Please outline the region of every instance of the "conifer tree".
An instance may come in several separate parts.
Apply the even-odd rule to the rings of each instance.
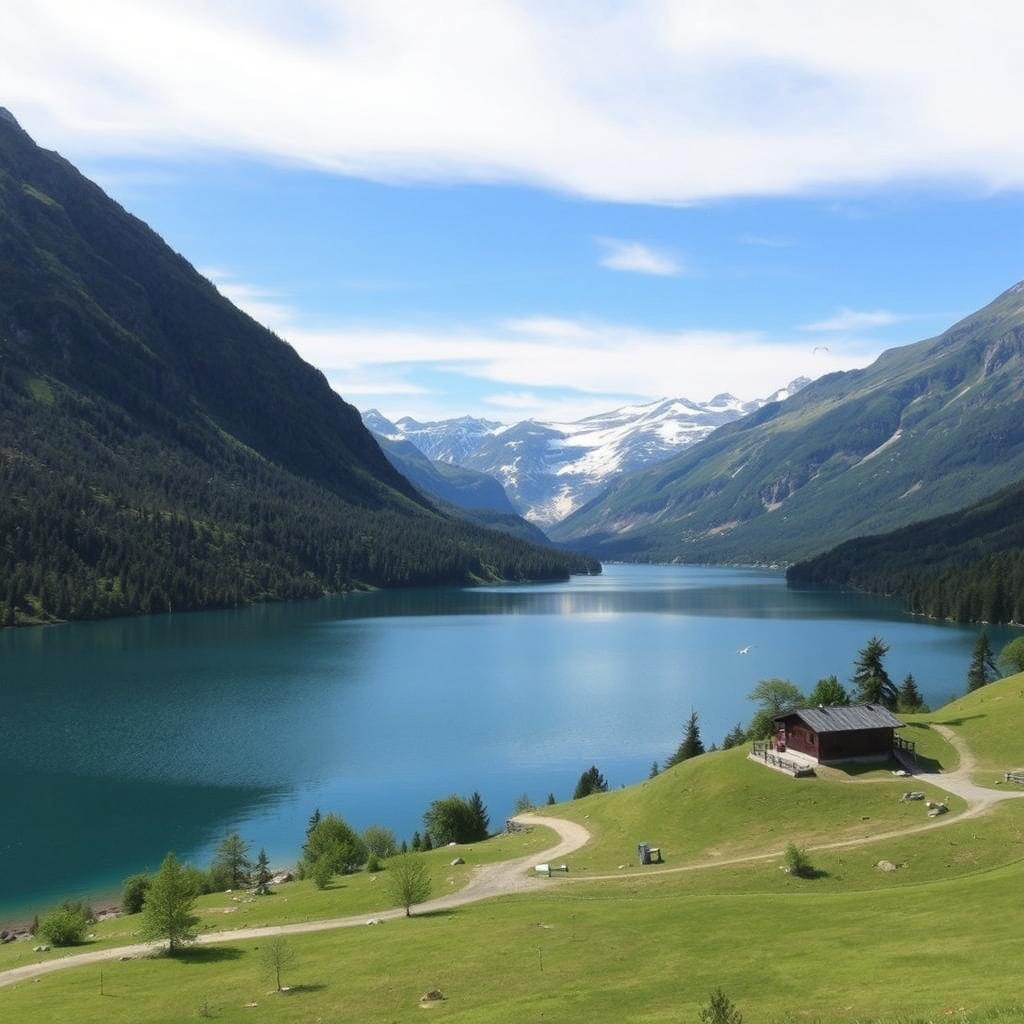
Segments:
[[[746,741],[747,733],[739,721],[728,734],[727,733],[723,741],[723,749],[731,749],[741,745]]]
[[[698,714],[692,710],[685,728],[683,738],[675,753],[666,763],[666,767],[671,767],[684,761],[705,753],[705,748],[701,739]]]
[[[865,703],[880,704],[890,710],[895,710],[898,702],[898,692],[884,666],[884,659],[890,647],[880,638],[876,636],[870,639],[868,643],[858,654],[851,683],[856,687],[857,700]]]
[[[660,768],[657,760],[652,762],[649,772],[648,778],[652,779],[658,776],[660,772]]]
[[[211,867],[211,874],[216,884],[222,889],[234,889],[244,887],[248,882],[252,865],[248,858],[248,845],[237,832],[228,834],[217,848]]]
[[[549,792],[546,803],[550,806],[556,804],[557,802],[554,792]]]
[[[269,885],[272,876],[270,870],[268,857],[265,849],[261,848],[258,856],[253,874],[253,879],[256,895],[267,895],[269,892]]]
[[[306,834],[307,838],[320,822],[321,820],[321,812],[318,806],[310,817],[307,825]]]
[[[148,939],[165,939],[168,943],[168,952],[173,955],[183,944],[194,940],[199,919],[193,913],[196,894],[192,878],[173,853],[168,853],[151,883],[144,902],[142,934]]]
[[[419,832],[415,830],[411,842],[411,850],[418,853],[422,848],[422,840]]]
[[[987,629],[983,627],[980,631],[974,647],[967,678],[969,692],[976,690],[986,685],[998,677],[998,671],[996,667],[993,653],[988,636]]]
[[[581,774],[574,792],[573,799],[580,799],[595,793],[608,791],[608,782],[596,766],[592,766]]]
[[[472,831],[475,839],[480,840],[486,839],[489,834],[489,816],[485,805],[479,792],[474,791],[469,800],[469,805],[471,816]]]
[[[432,838],[429,832],[425,831],[423,834],[422,847],[422,851],[429,851],[433,849],[433,843]]]
[[[911,713],[924,710],[924,702],[913,674],[908,673],[899,689],[898,707],[900,711]]]

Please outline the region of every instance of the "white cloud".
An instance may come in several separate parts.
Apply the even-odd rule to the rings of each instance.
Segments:
[[[1012,0],[969,5],[956,0],[791,0],[785,3],[655,0],[624,5],[465,0],[299,0],[284,6],[219,0],[38,0],[3,5],[3,100],[42,143],[82,157],[110,154],[225,152],[300,164],[383,181],[511,181],[611,200],[682,203],[723,196],[792,194],[826,187],[914,179],[938,180],[991,189],[1024,186],[1024,134],[1015,131],[1024,82],[1018,43],[1024,31],[1024,6]]]
[[[769,236],[753,234],[744,234],[739,237],[740,244],[757,247],[772,248],[788,248],[793,246],[794,242],[786,238],[777,236]]]
[[[642,273],[658,276],[679,276],[683,271],[683,266],[677,257],[667,252],[640,242],[603,237],[596,239],[605,251],[600,261],[601,265],[607,268],[621,271]]]
[[[419,397],[414,415],[457,415],[472,412],[494,415],[494,408],[518,410],[518,418],[574,419],[636,400],[669,395],[703,401],[725,390],[745,398],[762,397],[800,375],[815,377],[864,365],[881,352],[876,342],[846,338],[841,345],[808,347],[806,340],[772,336],[756,330],[729,331],[686,328],[659,330],[629,324],[561,318],[542,315],[475,324],[433,327],[346,323],[313,325],[274,291],[242,281],[228,269],[209,267],[202,270],[228,298],[291,344],[304,359],[323,370],[334,389],[366,406],[393,396]],[[446,406],[427,384],[429,370],[455,374],[483,386],[496,384],[508,389],[483,395],[480,408]]]
[[[831,317],[804,325],[803,330],[819,332],[834,332],[863,330],[892,325],[912,318],[907,315],[895,313],[887,310],[859,311],[843,307]]]

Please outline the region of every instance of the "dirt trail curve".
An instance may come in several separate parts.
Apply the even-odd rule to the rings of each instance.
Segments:
[[[530,877],[529,869],[535,863],[560,861],[587,844],[591,834],[580,824],[559,818],[524,813],[515,819],[523,823],[548,827],[558,833],[560,842],[548,850],[504,862],[476,867],[465,888],[417,906],[417,913],[449,909],[497,896],[535,890],[536,881]],[[959,768],[949,773],[914,773],[914,777],[963,798],[969,806],[962,814],[941,817],[916,826],[810,846],[811,851],[821,851],[857,847],[951,825],[981,815],[1003,800],[1024,797],[1024,793],[986,789],[970,781],[977,762],[966,743],[949,728],[936,725],[936,729],[956,748],[960,756]],[[403,917],[403,909],[390,910],[294,924],[213,932],[198,937],[199,944],[242,941],[274,935],[317,932],[364,925],[370,920],[387,921]],[[144,955],[160,950],[161,943],[141,943],[62,957],[0,972],[0,987],[67,968]],[[669,874],[776,859],[782,855],[781,849],[767,852],[688,864],[643,874],[583,875],[561,876],[559,883],[616,880],[654,879]]]
[[[529,888],[531,880],[527,871],[536,863],[555,862],[568,856],[589,841],[590,833],[578,824],[562,819],[523,814],[515,819],[525,824],[545,826],[559,833],[559,843],[548,850],[504,862],[475,867],[465,888],[417,906],[416,913],[450,909],[496,896],[521,892]],[[331,919],[274,926],[219,931],[201,935],[196,942],[203,944],[243,941],[279,934],[307,933],[366,925],[368,921],[386,921],[404,917],[404,909],[398,908]],[[0,972],[0,988],[63,969],[147,955],[160,950],[163,944],[158,942],[127,945],[65,956]]]

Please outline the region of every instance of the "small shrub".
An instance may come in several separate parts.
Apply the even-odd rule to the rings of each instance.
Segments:
[[[378,859],[386,859],[394,855],[398,850],[396,838],[392,830],[382,826],[372,825],[364,830],[362,838],[368,853],[376,855]]]
[[[371,852],[368,857],[366,865],[366,870],[370,873],[376,873],[382,870],[382,866],[375,852]]]
[[[335,873],[333,864],[330,859],[331,858],[323,857],[314,862],[309,870],[309,874],[318,890],[325,890],[330,883]]]
[[[789,873],[797,877],[810,878],[814,876],[814,869],[805,850],[790,842],[785,852],[785,862]]]
[[[65,947],[80,943],[84,937],[89,923],[84,910],[80,904],[65,903],[48,913],[39,924],[38,935],[53,947]]]
[[[141,912],[145,898],[151,883],[151,875],[144,873],[140,873],[131,876],[124,881],[122,889],[121,902],[121,909],[123,913],[129,915]]]
[[[717,989],[710,995],[710,1002],[699,1011],[699,1018],[700,1024],[742,1024],[742,1015],[721,989]]]

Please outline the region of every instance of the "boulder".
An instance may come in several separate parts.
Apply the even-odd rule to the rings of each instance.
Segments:
[[[270,883],[275,885],[293,881],[294,877],[292,872],[286,870],[275,873],[270,879]]]
[[[896,864],[888,860],[883,859],[876,863],[877,869],[887,873],[894,872],[899,868]]]
[[[444,1000],[445,998],[444,994],[439,990],[430,990],[421,997],[420,1002],[425,1003],[440,1001]]]
[[[460,855],[450,862],[450,866],[456,866],[465,864],[465,860]]]

